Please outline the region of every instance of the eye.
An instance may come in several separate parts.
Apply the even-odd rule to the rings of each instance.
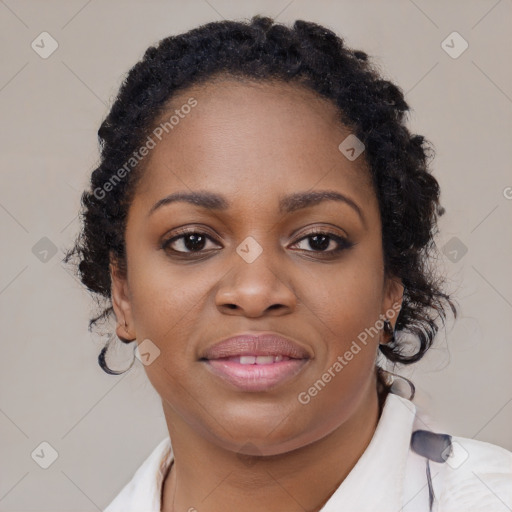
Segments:
[[[312,251],[304,248],[300,249],[309,252],[319,252],[321,253],[336,254],[355,245],[346,238],[329,232],[319,231],[315,231],[309,233],[293,245],[303,243],[313,249]],[[328,248],[334,246],[334,249],[327,250]],[[309,240],[308,243],[304,241]]]
[[[200,231],[194,231],[190,230],[188,231],[184,231],[180,234],[164,241],[160,247],[165,250],[176,253],[181,253],[185,254],[190,253],[198,253],[203,252],[208,241],[213,241],[213,239],[205,233]],[[180,250],[179,247],[187,249],[185,250]]]
[[[161,248],[168,252],[178,254],[200,254],[204,252],[208,252],[208,242],[216,242],[213,238],[204,232],[196,230],[185,230],[162,242]],[[304,236],[292,245],[292,247],[301,244],[307,245],[311,250],[304,247],[298,249],[308,252],[324,253],[327,255],[334,255],[355,245],[346,238],[336,234],[324,231],[313,231]]]

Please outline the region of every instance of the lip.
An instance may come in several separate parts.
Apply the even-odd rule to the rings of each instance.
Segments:
[[[206,349],[201,355],[200,359],[212,373],[237,388],[244,391],[265,391],[275,387],[289,380],[299,373],[312,356],[307,350],[295,341],[272,332],[257,333],[245,332],[223,340]]]

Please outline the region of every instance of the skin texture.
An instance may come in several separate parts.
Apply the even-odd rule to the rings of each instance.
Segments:
[[[244,83],[225,79],[190,88],[173,98],[171,112],[193,96],[198,103],[151,152],[129,210],[126,231],[127,275],[120,274],[114,261],[111,267],[113,303],[121,338],[153,341],[161,353],[145,370],[161,399],[176,459],[164,483],[162,511],[186,511],[193,507],[200,511],[318,511],[357,462],[371,440],[380,416],[374,367],[379,342],[386,342],[382,331],[370,338],[353,359],[306,405],[296,398],[322,376],[364,331],[401,300],[404,289],[399,280],[384,277],[380,214],[363,155],[351,162],[337,148],[351,131],[341,125],[333,104],[301,86],[278,83]],[[208,372],[199,354],[219,340],[247,331],[274,331],[295,341],[312,355],[299,374],[267,392],[243,392]],[[278,211],[278,199],[290,193],[328,189],[344,194],[360,206],[364,221],[348,203],[325,201],[285,215]],[[223,194],[231,205],[224,211],[211,211],[182,201],[166,205],[147,215],[155,203],[172,192],[200,190]],[[178,226],[211,236],[200,249],[204,256],[193,256],[182,237],[164,251],[160,244],[176,235]],[[325,253],[339,247],[332,237],[328,249],[320,250],[305,236],[324,231],[346,238],[355,245],[329,257]],[[250,235],[264,250],[253,263],[247,263],[235,250]]]

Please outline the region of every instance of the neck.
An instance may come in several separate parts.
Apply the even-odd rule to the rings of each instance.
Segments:
[[[376,391],[364,399],[351,417],[324,437],[301,448],[278,455],[254,458],[245,457],[210,442],[189,427],[169,407],[163,406],[173,446],[174,460],[168,471],[162,487],[162,512],[182,512],[198,510],[202,512],[247,510],[254,511],[276,512],[286,510],[290,512],[319,511],[353,468],[371,441],[380,417],[386,394],[378,395]]]

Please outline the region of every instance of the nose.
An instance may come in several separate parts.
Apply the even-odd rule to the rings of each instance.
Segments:
[[[273,315],[279,315],[288,314],[295,310],[298,300],[289,277],[289,273],[285,266],[290,262],[280,261],[279,256],[266,249],[262,251],[254,260],[245,257],[244,250],[235,252],[229,264],[231,268],[222,278],[217,289],[215,300],[217,306],[223,314],[240,315],[251,317],[258,317],[272,312]]]

